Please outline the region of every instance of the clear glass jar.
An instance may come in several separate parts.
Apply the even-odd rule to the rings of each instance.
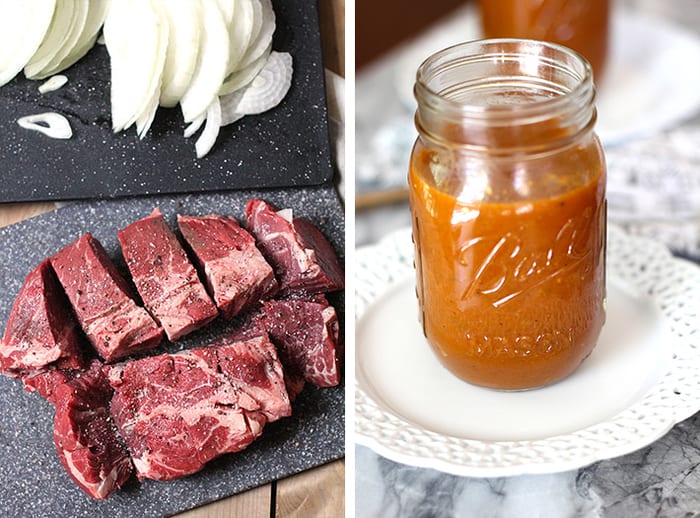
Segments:
[[[416,259],[417,290],[424,333],[440,361],[454,374],[470,383],[501,389],[526,389],[550,384],[572,373],[595,347],[604,321],[605,245],[606,211],[604,154],[593,129],[596,118],[591,67],[580,54],[555,44],[528,40],[479,40],[448,48],[429,57],[418,70],[415,91],[418,104],[415,120],[419,135],[411,155],[409,185]]]

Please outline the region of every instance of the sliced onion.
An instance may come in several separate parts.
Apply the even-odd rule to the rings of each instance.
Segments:
[[[0,86],[4,85],[17,75],[39,48],[50,26],[56,5],[56,0],[17,1],[11,0],[0,0],[0,11],[3,15],[0,19],[0,64]]]
[[[73,15],[69,26],[63,40],[49,61],[44,64],[40,71],[34,73],[33,78],[39,79],[51,76],[61,70],[60,65],[71,53],[79,41],[87,21],[90,8],[90,4],[89,0],[75,0],[73,7]]]
[[[189,138],[195,134],[200,128],[206,119],[206,113],[198,117],[188,125],[184,131],[183,135],[185,138]]]
[[[203,25],[206,29],[202,33],[200,44],[199,60],[190,84],[187,90],[182,97],[180,104],[185,121],[190,122],[205,112],[217,96],[218,89],[224,79],[229,57],[229,32],[217,3],[210,0],[201,0]]]
[[[262,10],[262,5],[260,0],[249,0],[251,4],[253,16],[252,17],[252,25],[249,37],[240,61],[235,67],[234,72],[246,66],[243,62],[243,60],[248,50],[255,41],[262,27],[262,19],[263,15]]]
[[[33,130],[44,134],[52,138],[61,139],[68,139],[72,137],[72,130],[69,122],[63,115],[52,112],[31,115],[19,118],[16,122],[23,128]]]
[[[217,3],[222,14],[225,23],[227,27],[230,27],[233,17],[235,14],[235,0],[217,0]]]
[[[221,97],[222,113],[222,125],[226,125],[231,123],[245,115],[258,114],[277,106],[287,94],[291,85],[293,70],[292,58],[290,54],[272,51],[263,68],[255,79],[246,87],[231,94]]]
[[[221,86],[219,90],[219,95],[225,95],[234,92],[247,85],[255,78],[263,67],[272,48],[268,47],[263,55],[262,55],[255,61],[246,67],[231,74]]]
[[[250,43],[254,24],[254,9],[252,0],[235,0],[234,14],[231,25],[229,27],[229,62],[227,68],[227,75],[229,75],[237,69]]]
[[[38,91],[42,94],[57,90],[64,86],[67,83],[68,79],[65,75],[54,75],[38,87]]]
[[[169,26],[169,34],[159,102],[162,106],[171,107],[176,106],[189,86],[192,79],[199,56],[201,32],[203,28],[201,4],[196,1],[185,1],[159,0],[158,4],[160,9],[165,13]]]
[[[271,0],[258,0],[260,7],[260,26],[256,33],[256,37],[252,39],[241,61],[237,66],[237,70],[247,67],[265,53],[267,48],[271,46],[274,32],[276,28],[276,19]]]
[[[87,16],[82,32],[78,40],[68,54],[55,68],[55,72],[64,70],[82,58],[94,45],[97,39],[97,36],[103,24],[109,5],[109,0],[89,0]]]
[[[75,6],[76,0],[57,0],[53,17],[40,46],[24,67],[25,76],[29,78],[36,78],[59,50],[65,41],[69,34],[70,27],[74,22],[74,16],[76,12]]]
[[[122,131],[137,122],[137,132],[142,136],[147,130],[157,108],[168,37],[168,25],[164,15],[154,8],[154,4],[149,0],[120,0],[111,2],[104,24],[105,41],[111,62],[111,89],[112,123],[114,131]]]
[[[205,126],[200,136],[195,143],[196,154],[197,158],[203,158],[213,147],[217,139],[221,125],[221,109],[218,97],[216,97],[207,110]]]

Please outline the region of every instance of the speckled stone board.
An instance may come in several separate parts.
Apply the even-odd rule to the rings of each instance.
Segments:
[[[185,127],[179,108],[158,110],[153,126],[144,140],[139,141],[134,128],[116,135],[111,131],[109,61],[105,46],[97,45],[85,58],[63,73],[70,79],[62,89],[41,95],[37,89],[41,81],[27,81],[22,74],[0,89],[0,202],[96,198],[148,194],[214,191],[230,189],[319,185],[329,180],[332,174],[317,5],[313,0],[273,0],[277,23],[272,49],[292,53],[294,69],[292,86],[282,103],[269,112],[248,117],[223,128],[213,150],[203,159],[195,159],[194,138],[185,139],[182,134]],[[22,116],[52,111],[63,113],[70,122],[75,136],[68,140],[57,140],[18,126],[15,121]]]
[[[293,415],[266,426],[261,437],[244,451],[215,459],[200,473],[171,482],[136,481],[135,477],[123,488],[104,501],[92,500],[77,487],[62,468],[53,444],[53,408],[38,395],[25,392],[20,381],[0,376],[0,516],[25,517],[107,517],[144,518],[166,516],[210,502],[342,457],[344,453],[344,386],[320,389],[308,385],[293,404]],[[125,268],[117,240],[117,230],[146,215],[158,205],[173,229],[177,213],[199,215],[214,213],[228,215],[242,220],[246,201],[252,197],[260,197],[280,207],[289,207],[318,226],[343,258],[344,228],[343,209],[331,187],[308,187],[284,190],[238,191],[223,193],[129,198],[75,203],[58,210],[0,230],[0,327],[4,330],[11,306],[27,273],[43,259],[89,230],[101,241],[120,269]],[[177,350],[203,344],[233,325],[217,319],[214,323],[177,343],[159,347],[159,352]],[[344,322],[344,299],[342,293],[328,296],[338,312],[342,330]]]

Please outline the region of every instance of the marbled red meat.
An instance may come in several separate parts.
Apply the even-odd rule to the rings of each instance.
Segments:
[[[77,324],[69,309],[68,303],[48,261],[44,260],[28,274],[20,291],[13,304],[3,338],[0,342],[0,371],[12,376],[17,375],[24,371],[34,371],[52,365],[65,368],[78,368],[83,366],[83,357],[80,348],[80,337]]]
[[[120,436],[109,413],[112,390],[98,360],[93,360],[88,369],[83,371],[54,369],[27,377],[24,382],[28,390],[35,390],[53,403],[55,408],[54,429],[54,443],[61,462],[70,477],[90,496],[97,499],[103,499],[120,487],[130,478],[133,469],[126,445]]]
[[[263,200],[250,199],[246,207],[246,221],[248,230],[255,236],[258,246],[268,262],[272,265],[280,285],[280,296],[292,293],[303,293],[310,294],[340,290],[344,285],[344,273],[335,252],[330,244],[320,231],[309,222],[300,218],[292,218],[291,223],[273,207]]]
[[[118,236],[124,257],[138,291],[146,307],[160,324],[170,340],[174,341],[187,334],[204,326],[216,317],[218,312],[213,302],[207,293],[186,253],[164,219],[159,209],[155,208],[151,215],[133,223],[118,232]]]
[[[109,361],[156,347],[162,338],[162,331],[145,309],[137,305],[131,296],[131,291],[126,281],[118,271],[97,239],[88,233],[64,248],[50,259],[55,272],[69,299],[80,324],[91,344],[104,360]]]
[[[270,297],[276,292],[278,287],[272,267],[268,264],[256,246],[254,238],[233,219],[217,215],[209,215],[201,217],[178,215],[178,225],[182,235],[196,257],[201,270],[205,275],[210,292],[225,318],[232,318],[262,300]]]
[[[265,423],[290,414],[291,409],[282,376],[282,370],[273,344],[265,336],[231,344],[226,337],[220,338],[208,346],[171,354],[165,354],[127,362],[110,367],[110,381],[115,390],[111,406],[112,416],[128,446],[139,478],[163,480],[178,478],[201,470],[208,461],[222,454],[242,450],[261,434]]]
[[[285,369],[290,375],[299,375],[306,381],[320,387],[328,387],[338,385],[340,381],[339,354],[338,355],[339,325],[336,312],[323,296],[318,296],[311,300],[294,299],[266,301],[263,305],[259,321],[277,347],[281,361]]]

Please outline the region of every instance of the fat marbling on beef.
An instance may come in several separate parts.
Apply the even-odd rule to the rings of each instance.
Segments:
[[[155,347],[162,340],[162,331],[145,309],[137,305],[131,296],[131,289],[112,262],[98,240],[88,233],[64,248],[50,259],[57,276],[67,295],[80,324],[90,342],[103,359],[109,361]]]
[[[145,306],[161,325],[170,340],[174,341],[187,334],[206,325],[218,315],[217,309],[207,293],[186,253],[164,219],[157,207],[151,214],[119,231],[118,236],[124,257],[137,289],[143,300]]]
[[[278,287],[273,270],[256,247],[255,239],[233,219],[218,215],[209,215],[201,217],[178,215],[178,225],[182,235],[196,257],[215,301],[225,318],[231,318],[260,301],[274,294]]]
[[[112,390],[99,360],[93,360],[86,371],[53,369],[27,376],[24,381],[28,390],[38,392],[55,406],[54,429],[54,443],[63,467],[74,481],[89,495],[97,499],[105,499],[128,480],[133,470],[128,451],[109,414],[109,406]]]
[[[225,336],[206,346],[172,354],[165,354],[126,362],[112,366],[109,374],[110,382],[115,391],[111,406],[112,416],[129,448],[138,477],[161,480],[178,478],[201,470],[208,461],[222,454],[242,450],[261,434],[265,423],[291,414],[291,407],[284,386],[282,370],[274,346],[265,335],[240,342],[232,342]]]
[[[338,350],[339,334],[339,325],[337,315],[334,308],[330,306],[324,296],[318,295],[312,300],[293,299],[265,301],[258,320],[263,328],[268,332],[271,339],[278,348],[280,359],[287,373],[291,376],[300,376],[306,381],[320,387],[328,387],[338,385],[340,381],[339,354]]]
[[[70,312],[68,304],[48,260],[44,260],[28,274],[20,291],[13,304],[3,338],[0,342],[0,371],[12,376],[17,375],[24,371],[32,371],[52,365],[65,368],[79,368],[83,366],[83,361],[77,324]]]
[[[258,246],[275,271],[280,285],[280,296],[292,293],[303,293],[310,294],[340,290],[344,285],[344,274],[335,252],[329,242],[317,228],[309,222],[301,218],[292,218],[291,222],[271,205],[260,199],[250,199],[246,207],[246,221],[248,230],[255,236]]]

